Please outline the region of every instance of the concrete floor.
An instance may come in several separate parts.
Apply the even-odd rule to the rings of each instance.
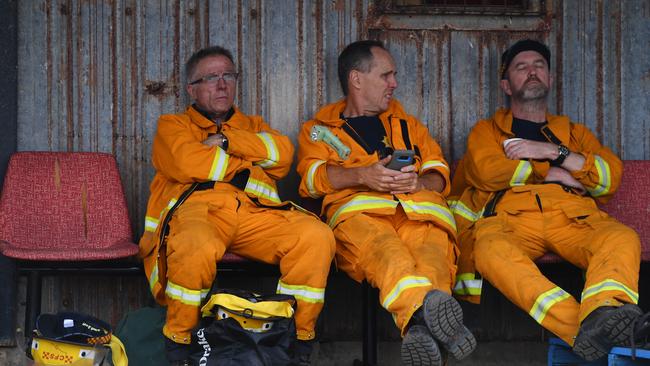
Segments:
[[[462,361],[449,360],[448,365],[477,366],[546,366],[546,357],[547,345],[543,343],[531,342],[489,342],[479,344],[475,352],[469,357]],[[355,359],[361,359],[361,342],[328,342],[320,344],[314,355],[313,366],[353,366]],[[378,366],[400,366],[400,342],[380,342],[378,350]],[[21,366],[32,365],[25,355],[24,348],[19,346],[14,348],[0,348],[0,366]],[[134,366],[160,366],[158,365],[130,365]]]

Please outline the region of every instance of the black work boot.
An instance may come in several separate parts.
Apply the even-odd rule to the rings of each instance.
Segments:
[[[463,313],[459,303],[450,295],[438,290],[433,290],[426,294],[422,308],[424,320],[429,330],[435,339],[451,354],[459,361],[473,352],[476,346],[476,341],[474,335],[463,325]]]
[[[185,344],[177,343],[165,337],[165,348],[166,356],[171,366],[190,366],[191,364],[189,360],[190,346],[189,344]]]
[[[292,350],[292,365],[297,366],[307,366],[311,365],[311,358],[314,344],[314,340],[307,341],[305,340],[297,340],[293,343]]]
[[[402,342],[401,349],[401,358],[403,366],[439,366],[443,365],[443,356],[439,348],[437,343],[426,326],[416,323],[410,326]]]
[[[582,322],[573,346],[573,352],[587,361],[591,361],[596,360],[607,355],[611,348],[615,346],[625,346],[629,344],[634,332],[633,325],[636,319],[643,314],[638,306],[631,304],[626,304],[619,307],[600,307],[591,312]]]

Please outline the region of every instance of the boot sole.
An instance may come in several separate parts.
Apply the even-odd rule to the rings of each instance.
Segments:
[[[619,309],[617,309],[615,314],[606,319],[602,325],[603,331],[601,335],[598,328],[591,331],[579,333],[574,343],[573,352],[587,361],[593,361],[603,357],[608,354],[612,347],[616,345],[623,346],[628,345],[633,332],[632,326],[635,319],[641,314],[635,306],[624,305]]]
[[[401,357],[403,365],[408,366],[442,366],[442,355],[436,342],[432,337],[426,327],[419,325],[412,325],[402,342],[401,351]]]
[[[434,338],[440,342],[444,348],[458,360],[460,360],[468,356],[476,348],[476,342],[475,338],[472,334],[463,324],[463,313],[459,303],[454,298],[447,294],[439,291],[433,291],[426,295],[423,306],[424,318],[426,323]]]

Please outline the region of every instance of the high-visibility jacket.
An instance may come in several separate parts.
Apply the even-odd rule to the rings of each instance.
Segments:
[[[445,180],[445,187],[442,193],[428,190],[424,190],[414,193],[392,195],[386,192],[377,192],[361,186],[337,190],[332,187],[327,174],[327,165],[334,165],[346,168],[368,166],[381,160],[376,152],[369,155],[360,144],[342,128],[345,122],[340,116],[346,106],[346,101],[342,100],[322,108],[312,120],[305,122],[299,136],[299,148],[297,172],[302,176],[299,192],[302,197],[323,198],[323,212],[327,217],[327,223],[333,228],[351,215],[362,212],[383,215],[394,215],[398,204],[402,206],[409,220],[431,221],[449,233],[450,237],[456,239],[456,227],[453,216],[447,205],[445,198],[450,190],[449,166],[443,157],[440,147],[431,137],[426,127],[413,116],[406,114],[399,102],[393,99],[387,110],[378,116],[385,129],[387,137],[394,149],[413,149],[416,153],[414,165],[418,174],[423,175],[433,171],[439,172]],[[311,140],[311,130],[314,125],[325,126],[351,150],[350,156],[344,159],[334,149],[324,142]]]
[[[508,109],[499,109],[492,118],[479,121],[473,128],[468,137],[467,152],[456,168],[448,203],[453,212],[458,227],[460,251],[456,284],[454,288],[454,294],[469,301],[479,303],[482,281],[475,270],[473,256],[474,239],[472,235],[473,224],[484,215],[485,207],[499,191],[509,192],[522,186],[543,183],[550,166],[549,162],[530,159],[512,160],[506,157],[502,145],[504,140],[515,137],[512,131],[512,112]],[[582,169],[571,173],[586,189],[592,198],[601,203],[608,201],[619,186],[622,173],[622,162],[610,149],[602,145],[586,126],[571,122],[568,117],[547,114],[548,127],[557,138],[574,153],[580,153],[585,159]],[[576,195],[576,202],[580,201]]]
[[[270,128],[260,116],[249,116],[242,113],[236,108],[230,118],[222,124],[219,132],[227,137],[228,143],[227,151],[217,146],[210,147],[201,143],[211,134],[217,133],[217,126],[190,105],[184,113],[164,115],[160,117],[152,151],[153,161],[156,173],[150,187],[150,194],[145,221],[145,231],[139,243],[140,253],[152,293],[159,304],[165,304],[166,273],[165,260],[159,260],[159,255],[162,223],[167,213],[177,202],[181,196],[194,182],[237,182],[236,186],[245,191],[248,196],[260,205],[267,206],[282,206],[291,203],[285,203],[280,200],[275,181],[283,177],[288,173],[293,158],[294,148],[289,138]]]

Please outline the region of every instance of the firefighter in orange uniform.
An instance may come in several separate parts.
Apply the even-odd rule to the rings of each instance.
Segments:
[[[460,163],[456,173],[449,202],[459,227],[461,255],[455,293],[460,296],[475,297],[480,294],[481,280],[475,270],[514,303],[527,312],[541,325],[573,346],[573,351],[588,361],[606,355],[612,346],[625,344],[633,333],[632,325],[641,312],[638,306],[638,280],[640,261],[640,241],[635,232],[598,209],[596,202],[605,202],[615,193],[620,181],[623,165],[614,153],[600,143],[584,125],[571,122],[567,117],[548,114],[547,95],[552,82],[550,71],[550,50],[543,44],[533,40],[522,40],[511,46],[502,56],[501,88],[510,97],[511,109],[499,109],[492,118],[479,121],[470,132],[466,154]],[[586,272],[586,282],[579,302],[543,275],[533,261],[548,252],[553,252]]]
[[[397,85],[394,60],[380,41],[360,41],[348,45],[339,57],[339,76],[345,98],[320,110],[313,119],[305,123],[299,136],[299,156],[298,171],[301,176],[300,193],[304,197],[323,198],[323,210],[337,240],[337,265],[356,281],[366,280],[371,285],[379,289],[381,305],[390,312],[403,336],[401,355],[404,365],[442,365],[441,346],[460,359],[468,355],[476,345],[474,337],[462,323],[462,309],[450,295],[456,268],[456,227],[445,198],[449,190],[449,168],[442,155],[439,145],[431,138],[426,127],[406,112],[392,96]],[[414,150],[415,161],[397,171],[386,167],[394,150]]]
[[[286,175],[290,168],[294,150],[289,138],[272,129],[258,116],[245,115],[233,105],[238,75],[230,52],[220,47],[210,47],[196,52],[186,63],[187,91],[195,102],[182,113],[160,117],[153,147],[153,163],[157,173],[152,182],[143,238],[140,243],[140,254],[144,259],[145,269],[152,292],[158,302],[168,306],[166,322],[163,329],[166,341],[168,359],[174,364],[182,365],[186,363],[191,330],[199,321],[199,307],[209,290],[216,274],[216,267],[226,251],[248,258],[280,266],[281,277],[277,289],[278,293],[294,295],[298,303],[295,316],[298,339],[294,351],[297,364],[308,364],[316,320],[323,306],[326,281],[335,249],[334,239],[331,230],[314,216],[279,198],[275,182]]]

